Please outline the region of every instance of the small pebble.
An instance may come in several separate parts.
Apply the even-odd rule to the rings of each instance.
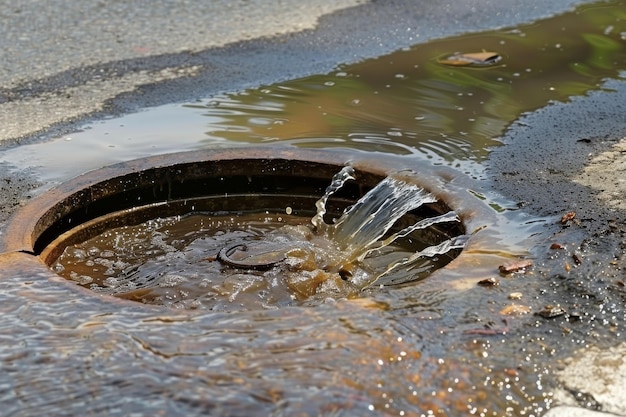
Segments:
[[[557,306],[548,305],[541,310],[534,314],[536,314],[544,318],[554,318],[565,314],[567,312],[562,307],[557,305]]]
[[[479,281],[478,284],[479,286],[490,287],[499,285],[499,280],[495,279],[497,278],[490,277]]]
[[[523,270],[533,265],[532,261],[528,260],[521,260],[517,261],[511,262],[499,266],[499,271],[502,273],[507,274]]]

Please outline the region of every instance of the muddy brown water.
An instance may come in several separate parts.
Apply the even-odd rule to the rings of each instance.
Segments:
[[[254,215],[218,216],[207,213],[151,220],[136,226],[127,226],[110,230],[81,244],[68,247],[53,266],[53,270],[64,277],[102,294],[114,294],[121,298],[182,308],[209,308],[214,311],[227,311],[280,307],[303,304],[314,305],[328,298],[339,299],[358,297],[361,289],[375,279],[375,271],[383,272],[391,262],[397,262],[426,247],[423,243],[410,240],[405,246],[393,245],[367,262],[352,262],[341,252],[334,248],[333,242],[322,235],[318,235],[306,224],[309,219],[286,215]],[[445,254],[431,261],[427,257],[412,275],[411,281],[418,281],[449,262],[454,256]]]
[[[619,286],[620,271],[608,261],[601,276],[591,274],[590,262],[577,265],[570,256],[577,242],[561,242],[553,227],[560,219],[532,217],[488,188],[481,165],[506,126],[526,111],[601,87],[604,79],[622,77],[625,65],[626,7],[623,2],[604,2],[531,25],[436,41],[318,76],[163,108],[91,125],[88,130],[50,142],[20,147],[5,153],[6,161],[35,168],[50,185],[86,170],[148,154],[255,143],[330,149],[345,152],[357,161],[390,154],[423,176],[423,182],[461,212],[471,238],[466,250],[452,263],[417,284],[373,292],[355,298],[335,299],[312,306],[229,312],[182,311],[94,294],[44,268],[35,256],[19,252],[0,254],[0,299],[3,376],[0,396],[6,415],[61,414],[126,415],[138,414],[219,415],[540,415],[552,406],[553,372],[574,349],[592,344],[603,346],[624,338],[623,286]],[[502,54],[503,60],[490,67],[448,67],[436,61],[457,52],[477,52],[484,49]],[[522,258],[533,258],[535,266],[513,274],[499,274],[498,265]],[[550,305],[562,305],[566,313],[552,318],[535,315]],[[549,240],[564,244],[565,250],[548,249]],[[488,287],[476,284],[490,278],[499,284]]]

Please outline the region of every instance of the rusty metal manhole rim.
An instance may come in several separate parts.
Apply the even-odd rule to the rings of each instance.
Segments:
[[[21,209],[10,219],[4,239],[0,243],[0,252],[21,252],[39,256],[44,247],[66,230],[61,230],[41,243],[42,238],[55,223],[71,215],[72,211],[88,208],[106,198],[144,187],[161,187],[182,175],[206,178],[206,167],[212,167],[217,170],[211,173],[213,179],[220,174],[220,164],[228,164],[229,168],[235,167],[239,174],[245,174],[248,164],[267,165],[267,171],[262,174],[269,178],[281,174],[316,176],[325,183],[331,178],[334,173],[348,162],[352,162],[356,169],[379,180],[400,167],[398,158],[377,156],[368,160],[352,152],[339,150],[314,150],[291,148],[261,147],[239,147],[227,149],[218,149],[167,154],[138,159],[109,166],[86,173],[66,182],[39,196]],[[126,209],[134,208],[137,202],[125,200]],[[157,205],[168,201],[161,198],[148,203]],[[105,214],[121,209],[118,207],[108,207]],[[310,167],[326,167],[325,173]],[[445,210],[451,210],[447,203],[441,202]],[[48,266],[50,259],[42,259]],[[67,231],[76,225],[67,226]],[[223,176],[234,174],[230,171]],[[100,216],[95,212],[94,219]]]

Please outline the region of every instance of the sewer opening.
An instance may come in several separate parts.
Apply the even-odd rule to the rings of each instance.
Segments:
[[[41,233],[35,245],[44,261],[57,274],[97,293],[140,302],[178,308],[197,308],[224,311],[316,304],[343,298],[352,298],[385,286],[400,285],[422,280],[457,257],[465,243],[463,226],[454,212],[444,203],[408,179],[339,165],[297,161],[246,160],[177,166],[134,173],[97,183],[70,196],[65,202],[86,199],[89,203],[78,204],[65,216],[46,214],[54,220]]]

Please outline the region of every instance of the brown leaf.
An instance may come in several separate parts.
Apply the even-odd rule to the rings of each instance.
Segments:
[[[499,266],[499,271],[502,273],[507,274],[526,269],[527,268],[533,265],[532,260],[520,260],[511,262]]]
[[[565,224],[571,220],[572,220],[575,218],[576,214],[574,211],[572,211],[565,213],[562,217],[560,222],[562,223],[560,224]]]
[[[560,249],[564,249],[565,247],[565,246],[559,243],[552,243],[550,247],[550,249],[555,250]]]
[[[443,59],[439,59],[438,62],[442,64],[456,66],[481,65],[491,65],[501,60],[501,57],[498,53],[485,51],[480,52],[464,53],[458,53]]]
[[[505,315],[523,315],[527,314],[531,311],[531,307],[524,305],[515,304],[511,304],[500,311],[500,314]]]
[[[483,62],[493,60],[499,58],[498,54],[494,52],[488,52],[483,50],[482,52],[472,53],[467,53],[460,55],[464,58]]]

